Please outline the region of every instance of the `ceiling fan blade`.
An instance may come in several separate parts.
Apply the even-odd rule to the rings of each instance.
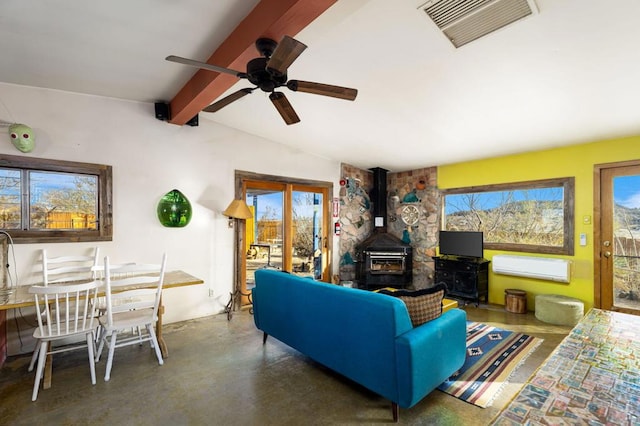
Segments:
[[[356,98],[358,91],[355,89],[319,83],[295,80],[289,80],[286,85],[290,90],[338,98],[352,101]]]
[[[296,123],[300,121],[300,119],[284,94],[280,92],[272,92],[269,96],[270,99],[288,126],[289,125]]]
[[[274,51],[269,60],[266,67],[268,71],[280,75],[284,75],[289,67],[307,47],[306,45],[288,36],[284,36]]]
[[[170,55],[165,58],[168,62],[169,61],[191,66],[203,69],[220,73],[230,74],[235,76],[239,78],[247,78],[246,73],[227,68],[221,67],[203,62],[185,58],[173,55]]]
[[[215,112],[219,110],[233,102],[251,93],[256,89],[252,88],[244,88],[227,96],[212,104],[206,107],[201,111],[206,112]]]

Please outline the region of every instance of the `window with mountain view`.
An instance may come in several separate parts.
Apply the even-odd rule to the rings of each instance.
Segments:
[[[63,242],[111,240],[110,214],[111,182],[111,167],[102,165],[21,157],[4,156],[0,158],[0,228],[11,235],[14,242]]]
[[[459,231],[483,231],[485,249],[573,255],[574,199],[574,177],[554,179],[453,189],[443,191],[443,225],[441,229]]]

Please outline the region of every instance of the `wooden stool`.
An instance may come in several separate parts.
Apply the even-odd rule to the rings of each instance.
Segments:
[[[522,290],[514,289],[505,289],[505,307],[508,312],[517,313],[527,313],[527,307],[526,292]]]

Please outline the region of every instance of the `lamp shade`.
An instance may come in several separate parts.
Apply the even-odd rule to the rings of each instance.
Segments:
[[[230,218],[241,219],[249,219],[253,217],[253,215],[247,205],[243,200],[239,199],[234,199],[222,214]]]

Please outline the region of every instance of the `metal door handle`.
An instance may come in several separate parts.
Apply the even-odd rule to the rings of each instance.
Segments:
[[[609,258],[611,256],[611,252],[610,251],[606,251],[602,254],[604,254],[604,257]]]

